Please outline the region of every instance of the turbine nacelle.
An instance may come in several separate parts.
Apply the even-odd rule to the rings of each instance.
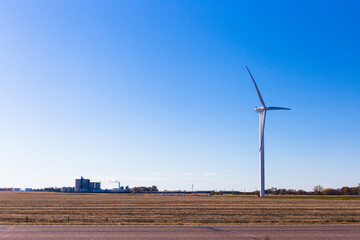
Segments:
[[[260,113],[265,111],[266,109],[263,107],[257,107],[253,110],[255,110],[255,112]]]
[[[276,107],[257,107],[253,110],[255,110],[255,112],[259,113],[270,110],[291,110],[290,108]]]

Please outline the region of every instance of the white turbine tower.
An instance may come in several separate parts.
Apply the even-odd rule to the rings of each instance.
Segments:
[[[266,107],[266,106],[262,97],[255,81],[248,67],[246,66],[247,69],[252,79],[258,94],[262,107],[259,107],[255,108],[255,112],[259,113],[259,150],[260,170],[260,197],[265,197],[265,181],[264,150],[264,130],[265,126],[266,112],[269,110],[292,110],[288,108],[278,107]]]

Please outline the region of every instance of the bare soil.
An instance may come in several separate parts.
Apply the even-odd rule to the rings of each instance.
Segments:
[[[129,194],[73,193],[25,192],[0,192],[0,224],[329,224],[360,223],[360,202],[358,197],[334,197],[326,196],[316,197],[312,196],[296,197],[272,197],[260,198],[253,196],[234,196],[230,195],[216,196],[203,195],[171,196],[166,196],[159,194],[137,194],[133,195]]]

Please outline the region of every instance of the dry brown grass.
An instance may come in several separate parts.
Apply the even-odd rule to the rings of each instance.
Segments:
[[[92,194],[29,192],[0,192],[0,224],[26,223],[31,224],[68,224],[68,218],[70,224],[177,224],[323,224],[346,223],[360,223],[360,202],[356,197],[339,198],[323,197],[319,198],[311,197],[284,197],[264,198],[237,196],[166,196],[137,194],[139,195],[115,194]],[[28,216],[28,222],[25,221]]]

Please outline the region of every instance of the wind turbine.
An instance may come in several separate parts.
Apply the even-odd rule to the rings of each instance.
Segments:
[[[278,107],[266,107],[265,103],[261,95],[257,85],[248,67],[246,66],[247,70],[249,73],[252,79],[258,94],[262,107],[259,107],[255,108],[255,112],[259,113],[259,151],[260,171],[260,197],[265,197],[265,181],[264,150],[264,130],[265,126],[266,112],[269,110],[292,110],[288,108]]]

